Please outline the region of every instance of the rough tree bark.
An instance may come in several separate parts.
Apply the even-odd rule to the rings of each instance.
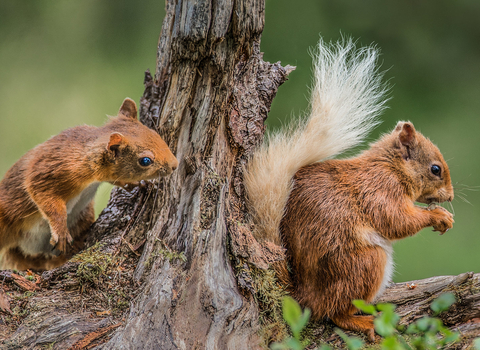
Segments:
[[[145,292],[135,301],[125,326],[104,348],[109,349],[158,347],[163,349],[192,348],[245,348],[245,344],[258,344],[257,332],[258,310],[252,298],[245,298],[240,294],[230,262],[228,239],[236,240],[235,236],[242,233],[241,227],[246,224],[241,176],[242,166],[251,150],[262,139],[265,118],[278,87],[286,78],[288,70],[278,65],[263,62],[259,51],[259,42],[264,23],[264,1],[168,1],[166,14],[158,49],[158,61],[154,81],[147,75],[145,92],[141,102],[141,117],[147,125],[157,128],[180,160],[180,166],[173,176],[165,180],[163,190],[158,196],[158,210],[154,226],[150,232],[134,277],[139,280],[146,279]],[[186,263],[173,264],[163,260],[156,260],[148,270],[145,263],[162,244],[186,255]]]
[[[121,247],[127,246],[131,254],[144,247],[132,277],[139,292],[124,320],[106,318],[90,310],[72,309],[72,301],[82,302],[83,290],[73,277],[81,263],[75,261],[42,275],[42,280],[27,286],[19,276],[3,273],[3,280],[23,285],[22,290],[37,290],[28,300],[29,313],[13,333],[4,332],[3,347],[10,349],[37,348],[50,344],[55,349],[82,349],[90,347],[93,339],[109,333],[110,339],[97,347],[104,349],[253,349],[261,347],[259,313],[248,268],[265,269],[282,254],[280,247],[262,246],[253,239],[245,203],[242,181],[242,169],[250,154],[263,138],[264,122],[277,89],[286,79],[293,67],[263,62],[259,47],[264,21],[265,0],[167,0],[165,17],[157,51],[157,64],[154,78],[148,72],[145,77],[145,91],[141,101],[141,121],[161,133],[180,161],[180,165],[173,175],[145,188],[137,188],[131,193],[115,188],[109,204],[91,230],[90,242],[101,241],[101,252],[117,254]],[[457,325],[471,336],[479,333],[479,324],[471,321],[480,317],[480,275],[462,275],[417,282],[417,287],[411,290],[404,284],[392,286],[380,300],[396,302],[405,322],[427,312],[425,305],[435,294],[447,289],[455,290],[460,301],[444,319],[450,327]]]

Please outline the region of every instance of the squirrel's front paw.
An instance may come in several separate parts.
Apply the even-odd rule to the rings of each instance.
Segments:
[[[51,234],[51,238],[49,243],[54,247],[55,247],[59,239],[58,235],[56,233],[52,232]]]
[[[52,231],[51,236],[50,243],[54,248],[62,253],[66,253],[67,251],[67,242],[72,245],[73,239],[68,231],[65,235],[59,235],[53,232]]]
[[[434,217],[434,223],[433,225],[434,231],[440,232],[441,236],[451,228],[453,227],[454,220],[452,214],[444,208],[442,207],[436,207],[435,209],[431,211],[431,212]]]
[[[55,249],[60,251],[62,253],[66,253],[67,245],[67,241],[66,237],[59,237],[59,239],[55,247]]]

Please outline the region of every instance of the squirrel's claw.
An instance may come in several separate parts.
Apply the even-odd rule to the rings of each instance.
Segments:
[[[449,228],[447,228],[444,232],[440,232],[440,235],[442,235],[446,233],[448,230],[449,232]]]
[[[444,231],[439,230],[435,229],[431,231],[436,232],[440,232],[439,236],[440,235],[443,235],[444,234],[448,231],[449,231],[450,228],[448,228]]]
[[[52,245],[54,248],[57,245],[59,237],[58,236],[56,233],[52,232],[51,234],[51,238],[49,242],[51,246]]]
[[[375,343],[375,334],[374,329],[371,329],[365,332],[368,339],[370,343]]]
[[[60,238],[58,234],[52,232],[50,242],[50,246],[51,244],[53,248],[52,251],[54,252],[65,253],[67,252],[67,243],[69,244],[68,245],[72,245],[73,241],[73,239],[68,231],[65,237],[61,237]],[[54,255],[58,255],[60,254],[56,254]]]
[[[145,188],[146,188],[148,183],[144,180],[142,180],[138,182],[126,183],[121,186],[124,189],[129,192],[133,191],[136,187]]]

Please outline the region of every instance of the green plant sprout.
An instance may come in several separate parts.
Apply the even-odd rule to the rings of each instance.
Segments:
[[[438,317],[424,316],[407,327],[399,325],[400,317],[395,311],[396,307],[394,304],[386,303],[371,305],[362,300],[354,300],[353,304],[364,313],[373,315],[375,331],[383,338],[379,345],[381,350],[431,350],[443,348],[447,348],[460,340],[460,334],[451,330],[444,326],[442,321]],[[292,298],[288,296],[282,299],[282,310],[284,319],[290,328],[292,336],[285,338],[281,343],[273,343],[270,348],[274,350],[301,350],[310,344],[301,341],[300,334],[307,324],[310,317],[310,310],[306,308],[303,314],[298,303]],[[433,301],[430,307],[435,316],[449,309],[456,300],[452,293],[445,293]],[[353,336],[349,336],[337,327],[336,332],[342,339],[349,350],[358,350],[362,348],[368,349],[362,340]],[[473,343],[475,349],[480,350],[480,338],[476,338]],[[332,349],[326,344],[317,349],[322,350]]]
[[[282,307],[283,317],[286,322],[289,326],[291,330],[293,337],[288,337],[284,339],[281,343],[274,343],[270,346],[272,350],[285,350],[289,349],[294,350],[300,350],[304,349],[307,344],[302,344],[300,338],[300,334],[307,324],[311,314],[310,309],[307,308],[302,312],[300,305],[290,296],[285,296],[282,300]]]

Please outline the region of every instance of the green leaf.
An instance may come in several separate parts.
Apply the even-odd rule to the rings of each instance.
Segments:
[[[301,332],[307,324],[309,320],[311,312],[307,307],[297,320],[296,323],[292,324],[291,327],[292,332],[294,335],[297,334],[296,338],[298,339],[299,336]]]
[[[412,344],[413,344],[415,349],[423,349],[426,348],[422,345],[424,344],[423,339],[422,337],[416,337],[412,340]]]
[[[289,350],[289,347],[283,342],[281,343],[273,343],[270,345],[270,349],[273,350]]]
[[[363,347],[364,343],[361,339],[354,337],[349,337],[348,341],[346,342],[347,346],[350,350],[357,350]]]
[[[288,338],[285,342],[288,347],[288,349],[297,350],[303,350],[304,348],[304,347],[300,341],[294,338]]]
[[[300,340],[300,334],[301,332],[308,322],[311,313],[309,309],[307,309],[302,313],[301,307],[299,305],[293,298],[287,296],[283,298],[282,303],[283,317],[290,327],[292,332],[295,339]]]
[[[453,293],[445,293],[433,301],[430,307],[436,313],[434,314],[438,314],[449,309],[452,304],[455,303],[456,299]]]
[[[363,312],[367,314],[373,315],[377,315],[377,312],[374,305],[368,304],[363,300],[357,299],[359,300],[353,300],[352,302],[354,306]]]
[[[430,327],[428,331],[433,334],[436,334],[444,328],[443,325],[443,323],[440,319],[436,318],[431,318],[430,321]]]
[[[445,344],[449,343],[453,343],[458,341],[460,338],[460,333],[456,332],[450,332],[452,333],[446,336],[445,335],[444,342]]]
[[[415,322],[415,326],[417,330],[416,334],[417,333],[424,333],[423,337],[423,341],[425,342],[432,337],[437,337],[438,331],[448,336],[452,332],[448,330],[448,329],[444,327],[442,321],[439,319],[426,316]]]
[[[274,343],[270,345],[270,349],[273,350],[303,350],[304,348],[302,344],[296,339],[289,337],[285,339],[284,340],[284,341],[280,343]]]
[[[356,337],[351,337],[347,336],[344,332],[337,328],[336,327],[335,332],[343,339],[346,344],[348,349],[351,350],[357,350],[363,347],[364,343],[362,340]]]
[[[426,332],[428,329],[430,325],[430,317],[426,316],[416,321],[416,323],[417,329],[421,332]]]
[[[476,350],[480,350],[480,338],[476,338],[473,342],[473,344]]]
[[[392,336],[385,338],[383,342],[381,344],[381,349],[384,350],[405,350],[405,348],[398,340],[395,336]]]
[[[409,345],[404,337],[399,337],[397,338],[399,342],[400,342],[405,350],[413,350],[413,348]]]
[[[395,332],[396,330],[397,329],[393,326],[382,317],[379,317],[374,320],[375,331],[383,337],[387,337],[392,336]]]
[[[377,304],[377,309],[383,312],[379,315],[381,316],[376,317],[374,321],[375,329],[377,333],[384,337],[388,337],[393,335],[396,331],[396,327],[400,319],[399,315],[394,312],[396,306],[393,304]]]
[[[409,325],[406,331],[407,334],[414,334],[419,332],[418,328],[417,327],[416,323],[413,323]]]
[[[437,344],[438,343],[438,339],[436,335],[432,333],[426,333],[423,338],[423,346],[428,349],[432,349],[435,350],[441,347]]]
[[[383,312],[394,313],[395,309],[396,309],[396,305],[395,304],[387,303],[381,303],[376,305],[378,310]]]
[[[285,296],[282,301],[282,305],[283,317],[290,327],[296,323],[297,323],[300,318],[302,314],[301,309],[299,305],[293,298],[289,296]]]

